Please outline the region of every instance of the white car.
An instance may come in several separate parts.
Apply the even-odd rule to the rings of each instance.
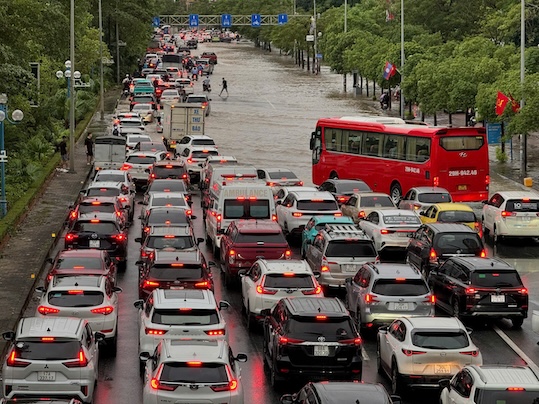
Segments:
[[[495,244],[505,237],[539,237],[539,194],[533,191],[501,191],[494,194],[483,207],[481,220],[483,233],[485,237],[490,234]]]
[[[290,192],[297,191],[308,191],[315,192],[319,190],[315,187],[305,186],[288,186],[284,187],[280,187],[275,193],[274,191],[274,200],[277,205],[278,201],[282,202]]]
[[[271,260],[259,259],[247,270],[240,270],[241,286],[243,309],[246,314],[248,328],[252,327],[255,321],[264,318],[260,314],[262,310],[271,308],[283,297],[309,296],[316,297],[324,297],[322,289],[308,264],[303,260]]]
[[[373,241],[378,252],[391,250],[404,251],[409,244],[409,240],[421,225],[421,221],[418,215],[413,211],[397,209],[389,209],[385,210],[374,210],[364,219],[360,220],[358,225]]]
[[[145,124],[152,123],[154,119],[155,113],[152,105],[147,103],[141,103],[139,104],[135,104],[132,111],[133,113],[137,113],[142,117],[144,125]]]
[[[122,292],[122,289],[114,285],[110,277],[90,275],[55,275],[46,287],[39,287],[35,290],[42,293],[36,312],[36,317],[46,318],[60,316],[69,316],[87,320],[93,330],[102,333],[112,356],[116,356],[117,342],[118,304],[118,293]]]
[[[452,202],[452,198],[449,192],[445,188],[437,187],[413,187],[401,199],[398,204],[399,209],[414,210],[419,211],[424,210],[434,204],[441,203]]]
[[[139,327],[139,352],[153,353],[158,343],[165,338],[183,338],[208,340],[221,339],[229,340],[226,331],[226,323],[220,311],[229,307],[229,303],[224,301],[217,302],[212,291],[188,289],[184,290],[174,290],[154,289],[146,302],[139,300],[135,301],[134,305],[139,311],[138,323]],[[145,362],[141,362],[141,374],[144,369]]]
[[[130,190],[135,191],[135,187],[133,179],[131,175],[127,171],[123,170],[114,170],[101,170],[97,171],[92,183],[109,182],[120,182],[130,189]]]
[[[175,86],[181,94],[185,96],[185,97],[194,93],[194,90],[193,83],[190,79],[186,77],[182,78],[181,77],[174,80]]]
[[[144,220],[151,209],[155,207],[175,207],[184,208],[189,216],[193,212],[191,211],[186,197],[184,193],[180,192],[151,192],[148,196],[148,202],[143,208],[141,212],[140,218]]]
[[[58,317],[44,318],[28,317],[19,320],[16,331],[9,331],[2,334],[3,338],[10,343],[9,350],[5,358],[2,369],[2,390],[7,398],[29,395],[36,397],[48,397],[52,396],[67,397],[75,397],[86,403],[92,402],[95,388],[98,378],[99,348],[97,343],[103,340],[103,335],[98,332],[94,333],[86,320],[70,317]]]
[[[176,152],[179,156],[186,148],[191,148],[194,146],[199,146],[203,148],[208,148],[217,149],[217,146],[214,140],[210,136],[204,135],[185,135],[176,145]]]
[[[437,387],[440,380],[450,377],[458,372],[466,365],[482,365],[482,356],[478,348],[472,341],[466,328],[457,317],[399,317],[388,326],[378,331],[377,342],[377,352],[378,372],[387,374],[392,381],[391,386],[392,394],[396,394],[407,386],[428,387]]]
[[[136,151],[128,155],[121,170],[126,171],[131,175],[136,186],[140,187],[147,184],[149,176],[148,170],[156,161],[160,161],[166,159],[168,153],[163,151],[157,152],[144,152]]]
[[[160,99],[160,103],[166,102],[171,103],[177,103],[181,102],[182,97],[180,95],[179,91],[176,89],[165,89],[161,94]]]
[[[300,237],[304,227],[311,218],[316,215],[326,215],[341,216],[342,212],[332,194],[326,191],[311,191],[297,190],[299,191],[290,192],[282,202],[278,202],[276,207],[277,219],[282,228],[285,235],[292,235]]]
[[[126,153],[130,153],[139,142],[152,142],[152,140],[150,136],[145,134],[127,134],[126,137]]]
[[[122,182],[106,181],[101,181],[99,182],[93,182],[83,191],[81,191],[82,196],[96,197],[107,196],[113,196],[118,198],[123,208],[128,210],[128,223],[133,223],[134,212],[135,190],[131,191],[131,189]]]
[[[198,402],[218,404],[222,403],[233,404],[243,404],[244,400],[239,365],[235,362],[247,362],[247,355],[243,354],[234,355],[227,342],[223,340],[163,339],[157,346],[152,355],[145,353],[140,355],[140,360],[146,360],[143,393],[143,404],[177,403],[182,402],[191,403]]]
[[[258,178],[262,180],[266,181],[266,185],[270,186],[275,195],[280,188],[280,187],[287,186],[303,186],[303,181],[298,178],[291,170],[284,168],[258,168],[257,171]]]
[[[132,117],[126,118],[121,118],[118,127],[120,133],[128,133],[145,132],[145,127],[142,118],[139,116]],[[135,131],[130,131],[130,129],[135,129]]]
[[[390,196],[388,194],[375,192],[357,192],[350,197],[347,202],[342,205],[341,208],[343,215],[351,217],[357,225],[361,218],[365,218],[371,211],[378,209],[395,209],[397,208]]]
[[[219,151],[215,148],[210,146],[192,146],[184,149],[179,155],[179,160],[183,162],[189,174],[191,184],[199,183],[202,167],[201,169],[200,164],[204,162],[208,156],[215,156],[219,155]]]

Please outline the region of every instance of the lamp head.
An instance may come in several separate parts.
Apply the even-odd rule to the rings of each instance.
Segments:
[[[71,61],[69,60],[68,59],[65,63],[66,70],[67,69],[71,69]]]
[[[8,100],[7,94],[3,93],[1,93],[0,96],[0,104],[6,104]]]
[[[59,71],[56,72],[56,76],[59,80],[60,79],[64,77],[64,73],[63,72],[59,70]]]
[[[19,109],[13,110],[12,117],[15,122],[21,122],[24,117],[24,113]]]
[[[3,122],[5,120],[6,116],[5,112],[1,110],[0,111],[0,122]]]
[[[70,78],[71,76],[71,72],[70,70],[66,70],[64,74],[64,75],[66,78]]]
[[[82,74],[78,71],[76,71],[73,73],[73,77],[76,79],[80,79],[81,75]]]

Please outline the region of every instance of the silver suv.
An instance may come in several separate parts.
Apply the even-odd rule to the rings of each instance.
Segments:
[[[355,315],[358,327],[368,328],[390,323],[401,316],[430,316],[435,314],[435,298],[421,274],[418,270],[407,264],[385,263],[374,263],[370,262],[363,265],[353,278],[346,278],[346,303],[351,313]]]
[[[308,242],[305,249],[305,258],[315,275],[319,275],[319,283],[324,287],[336,288],[340,287],[344,287],[346,278],[354,275],[360,269],[361,265],[367,262],[377,260],[377,253],[375,247],[372,241],[364,232],[353,225],[347,224],[327,224],[324,228],[320,230],[312,242]]]

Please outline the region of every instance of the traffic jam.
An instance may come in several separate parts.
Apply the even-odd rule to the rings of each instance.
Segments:
[[[212,118],[210,77],[219,72],[217,34],[209,32],[158,30],[141,64],[140,77],[128,78],[108,132],[95,137],[94,173],[68,214],[65,232],[37,290],[35,301],[15,329],[1,334],[10,345],[2,370],[3,403],[138,403],[429,403],[539,403],[539,372],[524,359],[508,365],[491,360],[494,348],[480,337],[500,324],[517,333],[531,315],[528,291],[517,268],[489,252],[509,239],[539,237],[539,195],[530,190],[489,192],[488,148],[483,128],[450,128],[411,124],[385,116],[346,116],[313,120],[311,139],[301,146],[312,154],[312,182],[284,164],[256,165],[229,152],[205,131]],[[122,389],[130,391],[130,401],[118,398],[110,371],[121,364],[125,370]],[[485,201],[479,211],[469,203]]]

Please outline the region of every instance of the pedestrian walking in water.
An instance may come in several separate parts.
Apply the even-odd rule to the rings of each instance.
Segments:
[[[94,155],[93,150],[94,142],[92,138],[93,137],[92,133],[88,133],[84,143],[86,147],[87,163],[87,165],[91,165],[93,162],[93,157]]]
[[[222,88],[220,93],[219,94],[220,97],[222,93],[224,92],[222,91],[226,91],[228,97],[227,80],[226,82],[225,78],[222,78],[222,85],[221,83]]]

